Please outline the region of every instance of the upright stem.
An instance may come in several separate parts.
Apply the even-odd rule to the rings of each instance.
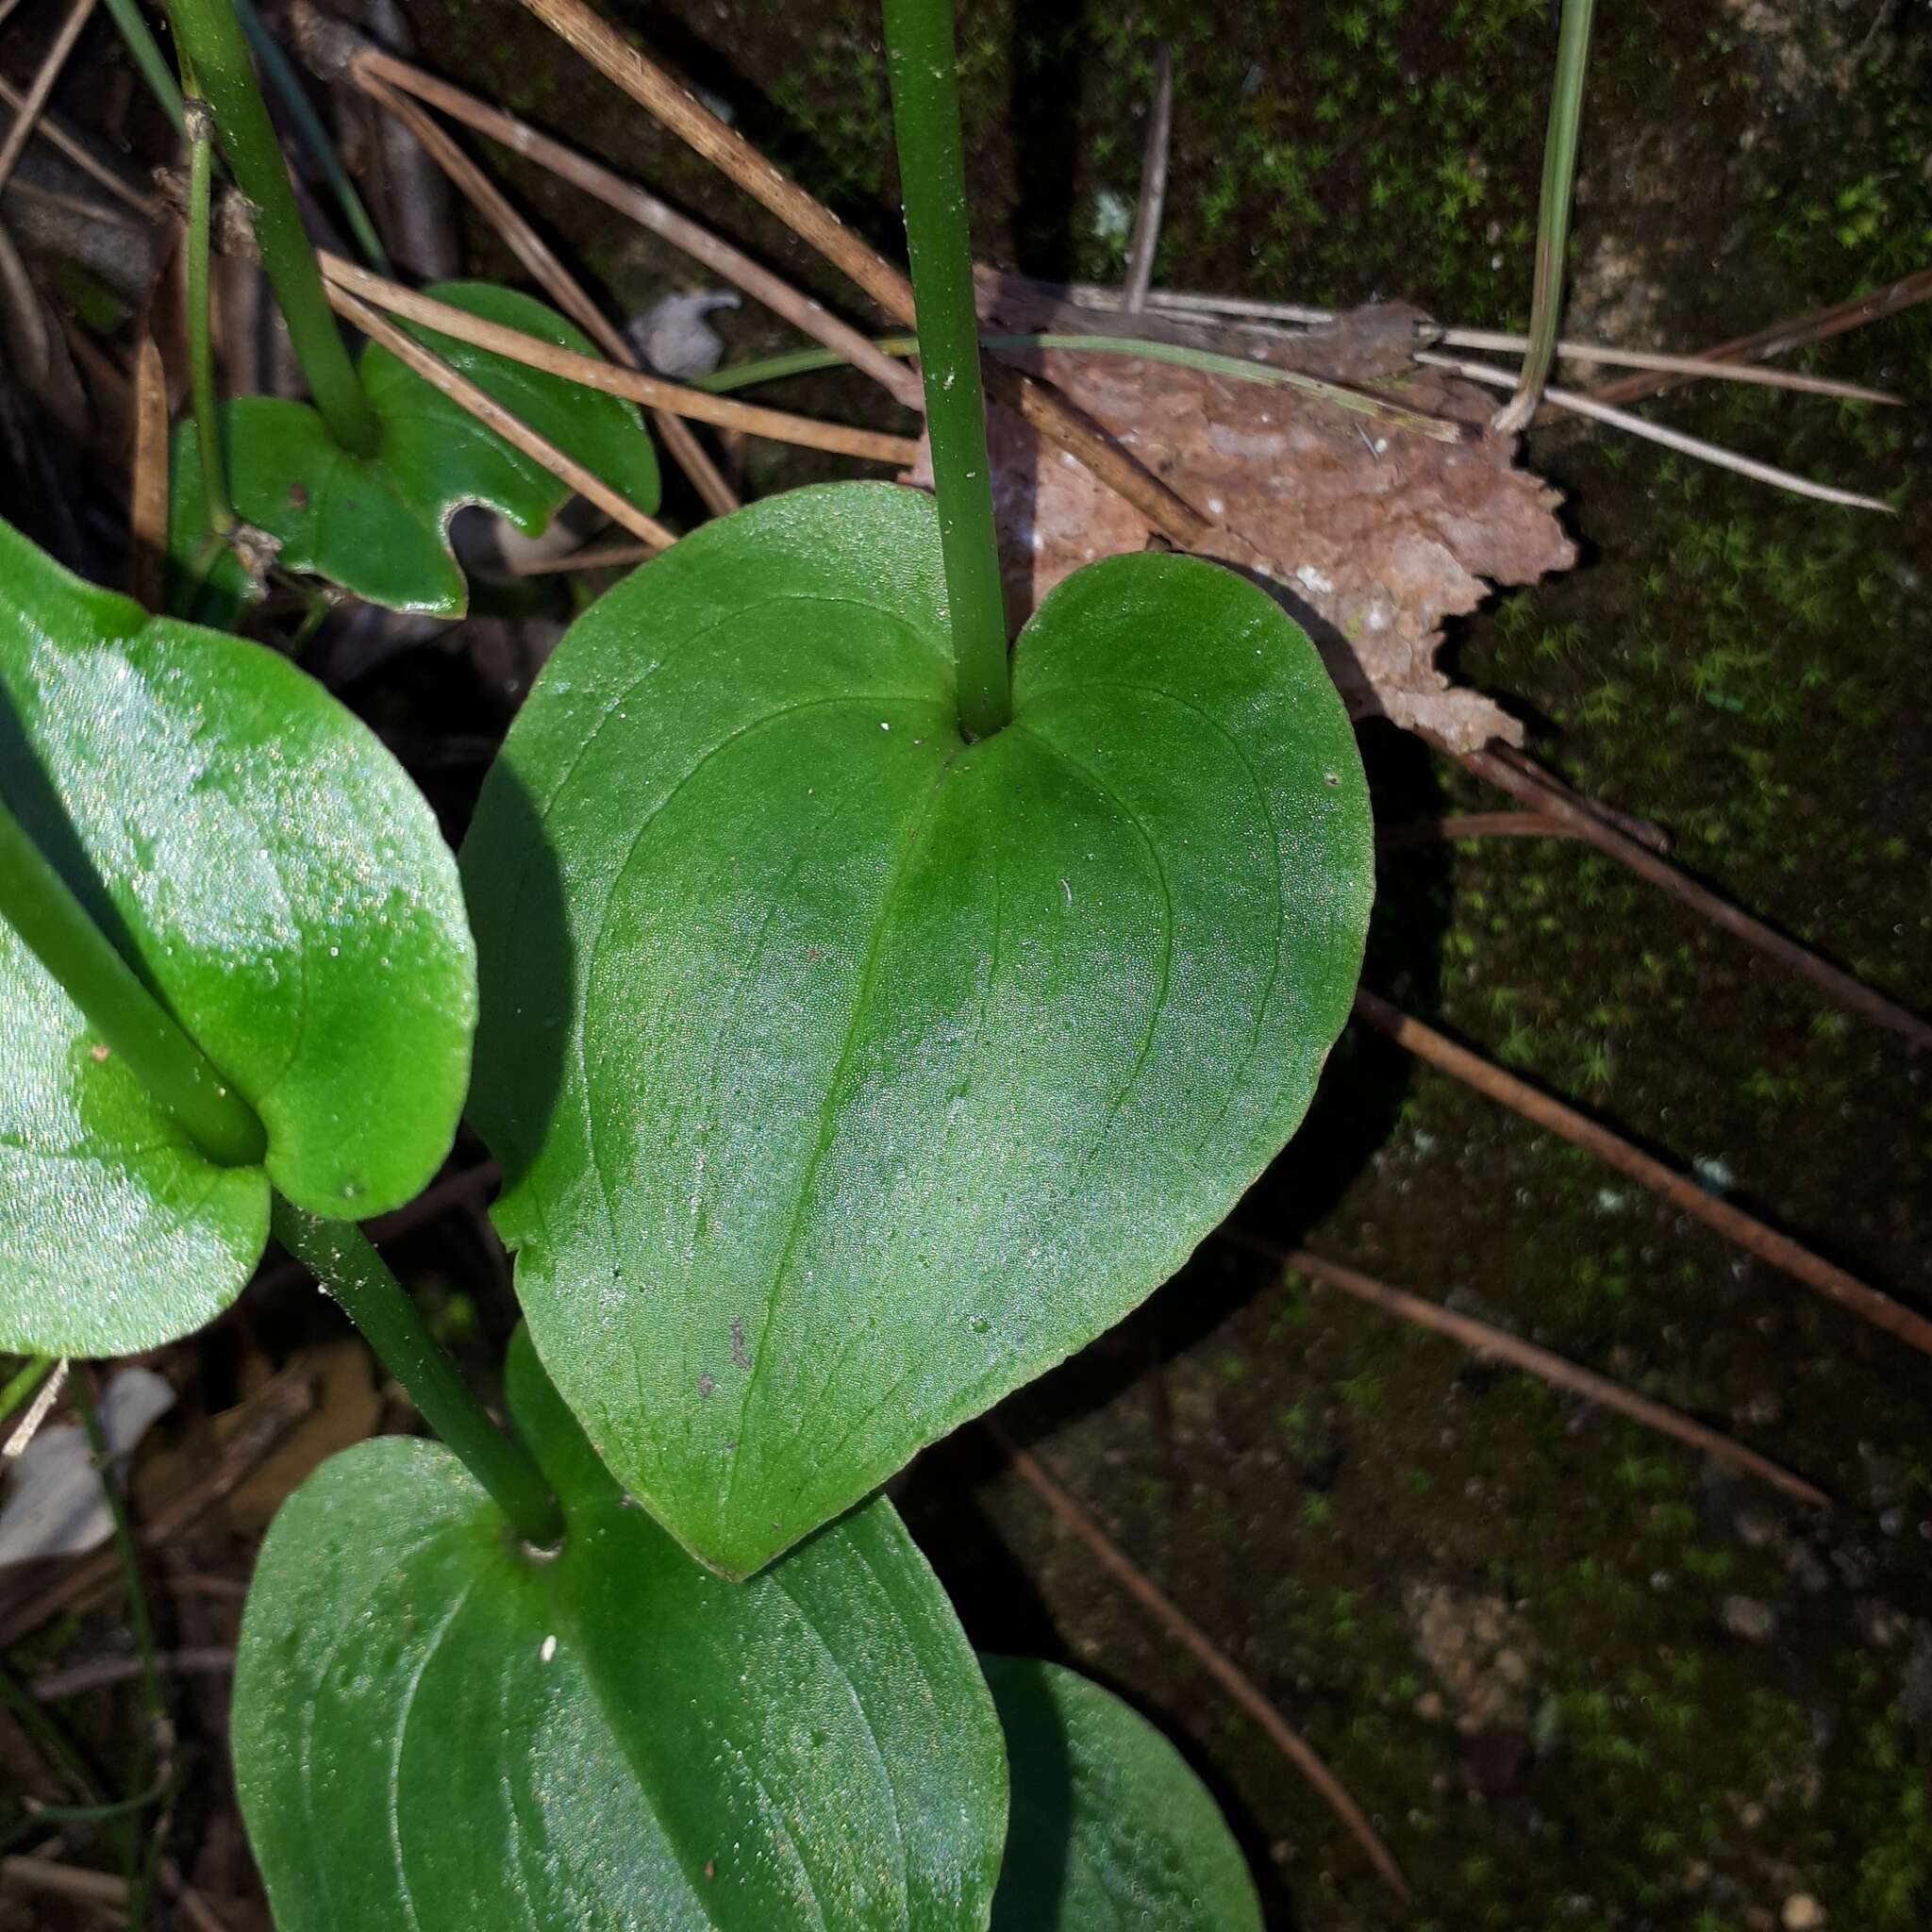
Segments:
[[[151,1093],[212,1160],[225,1165],[248,1166],[261,1161],[267,1141],[253,1110],[154,997],[0,798],[0,916],[9,924],[100,1034],[107,1049],[121,1056]]]
[[[206,101],[192,93],[185,104],[186,125],[191,143],[187,275],[187,293],[191,389],[208,530],[225,538],[237,521],[226,487],[225,455],[218,418],[210,318],[209,262],[214,120]],[[192,67],[184,56],[183,70],[192,90],[193,86]]]
[[[553,1547],[563,1536],[563,1521],[555,1497],[528,1452],[497,1428],[429,1332],[416,1305],[357,1227],[308,1214],[277,1196],[271,1210],[274,1235],[291,1255],[309,1268],[344,1309],[437,1434],[460,1459],[526,1541],[540,1548]]]
[[[18,1370],[0,1388],[0,1424],[4,1424],[13,1412],[32,1396],[55,1367],[58,1358],[51,1357],[27,1357]]]
[[[1003,591],[996,549],[961,143],[951,0],[883,0],[886,44],[951,624],[960,721],[968,735],[980,738],[999,729],[1012,714]]]
[[[364,393],[332,314],[275,132],[258,89],[245,39],[229,0],[170,0],[177,38],[214,112],[222,146],[254,214],[254,227],[265,267],[316,407],[337,442],[355,455],[372,455],[380,441],[380,425]]]
[[[330,185],[344,224],[371,268],[383,275],[391,273],[389,261],[366,208],[287,55],[264,25],[252,0],[235,0],[236,10],[250,46],[304,144]]]
[[[1526,352],[1514,394],[1493,420],[1497,430],[1511,434],[1525,428],[1539,407],[1555,356],[1561,314],[1569,224],[1594,0],[1563,0],[1556,77],[1542,174],[1532,313]]]

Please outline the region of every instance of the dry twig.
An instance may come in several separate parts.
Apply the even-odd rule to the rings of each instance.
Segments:
[[[94,0],[75,0],[19,104],[14,122],[0,143],[0,187],[4,187],[35,127],[61,71],[92,12]]]
[[[169,415],[166,377],[160,351],[150,333],[142,332],[136,349],[135,430],[131,476],[129,584],[135,600],[150,610],[160,610],[164,598],[168,528],[169,479],[168,475]]]
[[[380,81],[369,88],[371,97],[409,129],[417,142],[493,227],[554,302],[594,340],[614,361],[628,368],[639,366],[631,348],[557,255],[483,170],[421,106]],[[654,410],[652,419],[661,440],[713,514],[727,514],[740,507],[740,500],[688,426],[679,418]]]
[[[138,1540],[144,1550],[163,1549],[236,1489],[313,1407],[316,1389],[310,1376],[284,1372],[268,1384],[249,1402],[239,1426],[218,1453],[214,1465],[201,1480],[157,1509],[142,1530]],[[121,1565],[111,1547],[79,1558],[36,1594],[0,1604],[0,1650],[10,1646],[55,1615],[90,1600],[118,1580]]]
[[[1536,837],[1578,838],[1583,834],[1551,815],[1533,811],[1507,811],[1447,817],[1379,828],[1376,837],[1377,849],[1390,850],[1494,837]]]
[[[1254,1720],[1341,1820],[1391,1888],[1407,1903],[1413,1895],[1395,1859],[1358,1806],[1314,1750],[1291,1728],[1278,1709],[1206,1633],[1141,1571],[1030,1453],[1014,1442],[995,1420],[986,1418],[986,1427],[1004,1451],[1018,1474],[1032,1487],[1058,1521],[1089,1547],[1103,1567],[1168,1631]]]
[[[509,575],[533,576],[565,574],[608,568],[629,568],[647,560],[655,554],[640,545],[611,544],[588,546],[559,558],[546,558],[513,561],[509,566]]]
[[[1806,497],[1836,505],[1892,514],[1891,507],[1880,499],[1824,485],[1606,405],[1588,396],[1549,386],[1541,391],[1543,401],[1555,408],[1618,429],[1680,453]],[[1417,351],[1416,361],[1446,370],[1468,379],[1513,389],[1517,380],[1508,371],[1430,351]]]
[[[147,1666],[141,1657],[112,1657],[43,1673],[30,1680],[26,1689],[41,1702],[61,1701],[141,1677]],[[203,1646],[157,1653],[153,1660],[155,1668],[165,1674],[226,1674],[234,1669],[235,1654],[231,1647]]]
[[[158,220],[163,206],[156,197],[144,194],[125,181],[79,139],[65,129],[54,115],[43,111],[31,126],[33,134],[53,145],[68,158],[148,221]],[[0,77],[0,102],[18,114],[25,105],[25,95]]]
[[[736,287],[872,377],[908,408],[924,409],[917,374],[877,351],[869,339],[752,259],[636,185],[493,106],[381,49],[299,0],[291,12],[305,57],[325,76],[346,79],[366,92],[372,82],[388,84],[418,97],[605,203]]]
[[[1467,769],[1541,813],[1559,820],[1579,836],[1707,919],[1807,979],[1846,1008],[1894,1032],[1918,1049],[1932,1048],[1932,1024],[1723,898],[1636,840],[1607,809],[1568,791],[1517,755],[1490,750],[1457,755]]]
[[[900,324],[917,327],[912,291],[908,277],[847,228],[838,218],[626,41],[581,0],[524,0],[528,8],[641,105],[826,258]],[[988,393],[1007,404],[1128,501],[1172,541],[1188,549],[1197,548],[1217,527],[1102,431],[1073,409],[1050,386],[991,358],[985,368]]]
[[[1932,269],[1922,269],[1885,287],[1797,318],[1774,325],[1704,351],[1702,361],[1728,363],[1771,357],[1863,326],[1932,298]],[[1609,383],[1590,391],[1591,399],[1601,404],[1619,405],[1664,393],[1682,386],[1689,377],[1668,375],[1659,376],[1639,375]]]
[[[1155,88],[1145,142],[1139,200],[1129,246],[1122,306],[1126,313],[1139,314],[1146,303],[1162,223],[1169,170],[1169,153],[1174,97],[1174,66],[1171,47],[1163,41],[1157,50]]]
[[[1286,1267],[1429,1331],[1457,1341],[1481,1358],[1508,1363],[1561,1389],[1622,1414],[1743,1473],[1762,1479],[1810,1507],[1830,1508],[1832,1500],[1815,1485],[1722,1433],[1558,1355],[1504,1330],[1303,1250],[1289,1250],[1231,1226],[1219,1231],[1224,1240],[1273,1258]]]
[[[125,1923],[125,1913],[119,1908],[126,1903],[127,1883],[120,1877],[28,1855],[10,1855],[0,1858],[0,1882],[28,1890],[42,1891],[92,1906],[117,1923]]]
[[[1901,405],[1904,400],[1893,393],[1861,385],[1777,368],[1753,366],[1731,359],[1726,347],[1693,356],[1638,350],[1564,338],[1557,343],[1557,359],[1663,373],[1686,382],[1710,378],[1881,404]],[[1340,319],[1335,310],[1249,298],[1151,290],[1145,306],[1155,314],[1243,322],[1260,333],[1292,338],[1333,325]],[[1433,324],[1418,335],[1417,345],[1524,354],[1528,338],[1517,333]],[[1067,298],[1077,306],[1105,309],[1115,308],[1118,296],[1101,284],[1074,283],[1067,286]],[[1639,377],[1625,395],[1618,384],[1589,392],[1594,401],[1617,403],[1654,392],[1647,380]],[[1777,329],[1743,341],[1774,342],[1781,348],[1808,337],[1783,338]],[[1674,381],[1657,385],[1657,391],[1679,386]]]
[[[573,352],[402,287],[325,251],[319,258],[326,282],[373,305],[427,325],[440,332],[587,387],[651,405],[655,408],[774,440],[905,467],[914,459],[919,445],[909,439],[818,421],[693,390]]]
[[[1549,1131],[1586,1150],[1770,1265],[1920,1351],[1932,1355],[1932,1321],[1889,1297],[1790,1239],[1734,1207],[1574,1109],[1513,1076],[1363,989],[1357,990],[1355,1015],[1413,1054]]]

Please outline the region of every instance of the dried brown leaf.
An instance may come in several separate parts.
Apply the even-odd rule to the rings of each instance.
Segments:
[[[1012,359],[1047,377],[1137,458],[1221,527],[1201,550],[1263,580],[1311,633],[1355,716],[1382,715],[1459,750],[1523,739],[1521,725],[1481,693],[1452,685],[1435,665],[1446,621],[1477,608],[1492,584],[1519,585],[1573,565],[1575,551],[1557,521],[1557,493],[1515,464],[1516,441],[1486,432],[1491,403],[1473,386],[1408,360],[1422,317],[1415,309],[1390,305],[1352,312],[1297,340],[1189,329],[1189,341],[1341,382],[1381,389],[1407,406],[1473,425],[1472,441],[1449,444],[1392,428],[1306,393],[1119,355],[1014,351]],[[1007,409],[994,407],[988,424],[1008,595],[1016,621],[1071,571],[1100,556],[1146,548],[1155,532],[1134,509]],[[1095,311],[1065,308],[1034,286],[1009,278],[982,286],[989,327],[1005,332],[1094,332]],[[923,459],[910,480],[930,484],[929,463]]]

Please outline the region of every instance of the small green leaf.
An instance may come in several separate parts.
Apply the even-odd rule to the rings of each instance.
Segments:
[[[148,614],[125,598],[83,583],[0,523],[0,789],[25,826],[166,1008],[259,1114],[269,1141],[264,1167],[223,1168],[210,1164],[103,1046],[58,986],[0,921],[0,1347],[49,1354],[109,1355],[147,1348],[192,1331],[235,1298],[262,1252],[271,1183],[310,1212],[359,1220],[411,1199],[448,1154],[465,1088],[475,1017],[474,955],[453,859],[423,798],[371,733],[307,675],[266,648]]]
[[[986,1657],[981,1660],[1006,1735],[1011,1775],[1011,1826],[991,1924],[995,1932],[1261,1932],[1260,1907],[1249,1870],[1214,1800],[1166,1738],[1123,1702],[1075,1673],[1037,1660]]]
[[[553,474],[491,431],[380,346],[371,344],[360,361],[360,376],[386,430],[381,459],[423,516],[441,525],[463,502],[493,507],[525,535],[538,535],[571,492]],[[520,418],[648,514],[658,507],[661,487],[655,454],[636,405],[575,384],[412,323],[400,325]],[[596,355],[595,347],[578,329],[541,303],[516,291],[479,281],[443,284],[425,291],[440,301],[581,355]]]
[[[240,519],[276,539],[279,569],[325,577],[374,604],[438,615],[459,616],[467,606],[465,582],[450,553],[442,522],[424,514],[381,458],[356,458],[333,440],[319,414],[304,402],[244,396],[220,406],[231,500]],[[170,509],[171,606],[200,620],[233,626],[256,595],[234,551],[207,536],[197,426],[191,417],[178,425],[174,439]]]
[[[369,601],[398,609],[458,617],[466,608],[467,590],[447,543],[449,519],[466,503],[493,508],[525,534],[538,534],[571,492],[554,475],[504,441],[381,347],[371,344],[360,360],[360,375],[384,433],[376,454],[361,459],[340,448],[308,405],[262,397],[239,398],[221,407],[230,495],[239,517],[279,541],[278,567],[325,577]],[[647,512],[658,506],[661,488],[654,452],[636,406],[407,323],[407,329],[493,397]],[[170,541],[175,608],[233,624],[254,592],[235,554],[208,541],[197,433],[192,420],[177,428],[174,445]],[[426,291],[441,301],[583,355],[595,352],[583,334],[538,300],[493,284],[444,284]]]
[[[623,1481],[696,1555],[741,1576],[871,1491],[920,1448],[1109,1327],[1177,1269],[1290,1138],[1351,1006],[1374,876],[1367,791],[1345,713],[1307,639],[1257,588],[1202,561],[1156,554],[1108,559],[1063,584],[1018,641],[1012,724],[974,746],[958,732],[935,513],[928,498],[889,485],[802,490],[706,525],[602,599],[571,628],[509,734],[462,854],[478,938],[484,1009],[472,1116],[507,1170],[498,1214],[537,1350]]]
[[[510,1407],[564,1506],[569,1528],[560,1557],[529,1555],[448,1451],[424,1441],[370,1441],[331,1460],[285,1505],[264,1545],[242,1624],[232,1715],[237,1788],[280,1932],[521,1932],[525,1927],[693,1928],[760,1932],[794,1927],[972,1932],[986,1924],[1006,1827],[1006,1778],[998,1724],[974,1660],[937,1581],[883,1499],[832,1526],[753,1585],[733,1587],[706,1574],[617,1490],[519,1337],[510,1349]]]

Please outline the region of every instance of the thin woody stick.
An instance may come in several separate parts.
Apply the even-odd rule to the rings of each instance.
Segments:
[[[1121,306],[1125,312],[1138,314],[1145,306],[1160,234],[1168,181],[1174,92],[1174,65],[1171,46],[1163,41],[1157,50],[1155,88],[1144,147],[1140,197],[1130,241]]]
[[[988,1417],[985,1424],[1018,1474],[1041,1497],[1054,1516],[1090,1549],[1100,1563],[1192,1657],[1257,1724],[1343,1823],[1391,1888],[1406,1904],[1414,1896],[1397,1862],[1362,1810],[1317,1753],[1294,1731],[1279,1710],[1219,1646],[1121,1550],[1033,1455],[1014,1442],[997,1422]]]
[[[616,362],[637,368],[635,353],[553,250],[476,162],[420,105],[378,81],[369,88],[370,96],[410,130],[416,141],[491,225],[540,285]],[[712,514],[728,514],[740,507],[740,500],[684,421],[655,410],[652,423]]]
[[[1688,381],[1707,378],[1896,407],[1903,406],[1903,398],[1891,392],[1857,384],[1777,368],[1728,362],[1711,358],[1626,349],[1560,340],[1556,348],[1557,359],[1679,375]],[[1440,341],[1448,347],[1517,354],[1524,353],[1524,339],[1507,332],[1452,326],[1442,331]],[[1590,392],[1593,401],[1607,401],[1607,396]]]
[[[1542,400],[1554,408],[1612,426],[1674,450],[1803,496],[1840,506],[1893,513],[1890,506],[1876,498],[1818,483],[1694,437],[1674,431],[1581,394],[1550,387],[1541,390]],[[1446,370],[1469,379],[1514,389],[1517,377],[1493,366],[1420,350],[1413,358],[1420,363]]]
[[[1932,1322],[1707,1191],[1574,1109],[1518,1079],[1363,989],[1357,990],[1355,1015],[1421,1058],[1598,1158],[1770,1265],[1912,1347],[1932,1355]]]
[[[378,308],[426,325],[439,332],[593,389],[646,404],[658,409],[777,441],[885,463],[910,465],[919,446],[910,439],[817,421],[716,396],[572,352],[402,287],[325,250],[319,256],[325,282]]]
[[[645,108],[831,261],[896,321],[917,328],[912,289],[908,276],[847,228],[835,216],[579,0],[523,0],[531,11]],[[1113,489],[1173,541],[1187,549],[1197,548],[1216,525],[1160,480],[1050,387],[994,358],[984,365],[987,390]]]
[[[158,219],[162,205],[156,197],[144,194],[125,180],[78,138],[67,130],[55,116],[44,111],[32,123],[32,133],[57,148],[125,203],[149,220]],[[24,108],[25,96],[0,76],[0,102],[18,115]]]
[[[1598,1374],[1506,1331],[1304,1250],[1289,1250],[1231,1226],[1219,1231],[1224,1241],[1278,1261],[1286,1267],[1419,1326],[1451,1339],[1479,1357],[1507,1363],[1679,1441],[1732,1468],[1763,1480],[1810,1507],[1829,1509],[1832,1500],[1815,1485],[1722,1433]]]
[[[1932,1024],[1726,900],[1632,838],[1597,807],[1560,787],[1516,754],[1496,750],[1456,755],[1470,771],[1539,812],[1555,819],[1651,883],[1662,889],[1698,913],[1808,980],[1847,1009],[1895,1033],[1919,1050],[1932,1049]]]
[[[4,186],[27,142],[74,46],[90,17],[95,0],[76,0],[62,24],[19,105],[15,121],[0,143],[0,188]]]
[[[169,480],[169,413],[166,379],[161,354],[152,335],[143,330],[137,344],[134,405],[135,419],[130,495],[130,529],[129,589],[136,601],[151,611],[160,609],[165,594],[164,561],[167,553]]]
[[[304,0],[298,0],[291,14],[306,58],[326,77],[345,79],[367,92],[372,82],[389,84],[429,104],[605,203],[708,269],[872,377],[905,406],[924,409],[919,379],[913,371],[876,351],[867,337],[724,242],[625,178],[497,108],[379,48],[348,27],[315,12]]]
[[[1555,816],[1534,811],[1504,811],[1463,815],[1420,821],[1378,829],[1376,839],[1377,849],[1388,850],[1495,837],[1535,837],[1577,838],[1583,835]]]
[[[1723,349],[1693,356],[1638,350],[1564,338],[1557,343],[1557,359],[1657,372],[1688,381],[1710,378],[1894,406],[1904,403],[1897,394],[1854,383],[1726,359]],[[1154,290],[1147,294],[1145,308],[1156,315],[1244,322],[1257,331],[1296,340],[1338,321],[1336,310],[1242,297]],[[1515,354],[1525,353],[1528,339],[1521,334],[1455,325],[1425,325],[1417,344]],[[1107,310],[1118,307],[1117,292],[1101,284],[1077,282],[1066,285],[1066,297],[1074,306]],[[1627,395],[1615,392],[1622,384],[1589,392],[1595,401],[1616,403],[1653,391],[1649,382],[1639,378]],[[1657,390],[1678,386],[1674,381],[1655,385]],[[1763,340],[1775,340],[1777,331],[1766,331]]]
[[[640,539],[661,550],[675,543],[675,536],[413,339],[334,282],[325,282],[329,300],[335,309],[445,395],[598,507]]]
[[[1859,327],[1932,298],[1932,269],[1923,269],[1879,289],[1801,317],[1782,322],[1707,350],[1702,360],[1723,363],[1773,356]],[[1681,386],[1682,378],[1668,375],[1658,379],[1637,375],[1607,384],[1589,392],[1597,403],[1616,405],[1657,395]]]
[[[604,568],[628,568],[649,559],[654,553],[640,545],[612,544],[588,546],[561,557],[512,562],[508,574],[519,576],[535,576],[568,574]]]

